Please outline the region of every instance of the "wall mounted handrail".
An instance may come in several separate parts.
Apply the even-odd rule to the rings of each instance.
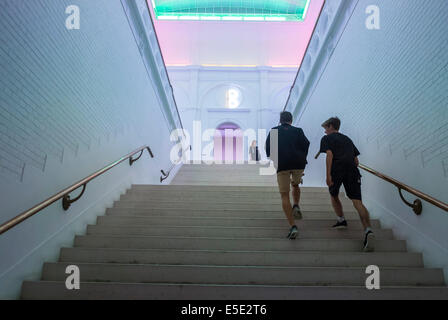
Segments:
[[[71,204],[79,199],[83,194],[86,188],[87,183],[108,171],[129,158],[129,165],[132,166],[132,164],[140,158],[144,150],[148,150],[151,158],[155,158],[149,146],[143,146],[126,155],[83,179],[59,192],[33,207],[27,210],[8,221],[0,225],[0,234],[2,234],[49,206],[55,202],[62,199],[63,210],[68,210]],[[83,188],[79,196],[74,199],[70,199],[69,194],[82,186]],[[135,159],[131,158],[140,151],[140,155]]]
[[[422,212],[422,203],[420,199],[416,199],[412,204],[405,200],[402,193],[402,189],[410,193],[443,210],[448,212],[448,204],[441,201],[422,192],[399,181],[377,171],[362,164],[359,164],[358,167],[394,185],[398,188],[400,197],[405,204],[412,208],[416,215],[420,215]],[[316,160],[319,156],[320,152],[318,152],[315,157]]]
[[[420,191],[401,182],[381,173],[362,164],[359,164],[359,168],[360,168],[394,185],[398,188],[401,199],[409,206],[410,206],[417,215],[420,215],[422,211],[422,202],[418,199],[414,200],[413,205],[405,200],[402,194],[402,189],[416,196],[437,207],[443,210],[448,212],[448,204],[443,202],[428,195]]]

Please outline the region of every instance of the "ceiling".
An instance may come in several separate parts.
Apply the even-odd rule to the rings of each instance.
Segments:
[[[192,65],[207,66],[237,66],[253,67],[257,66],[290,67],[298,68],[305,52],[322,7],[324,0],[310,0],[304,21],[217,21],[161,20],[155,18],[152,0],[148,0],[156,30],[164,58],[167,66],[188,66]],[[288,10],[295,10],[307,2],[302,0],[268,0],[264,1],[246,0],[238,0],[237,3],[243,3],[251,5],[257,4],[260,11],[268,7],[277,8],[274,14],[289,12]],[[177,11],[186,10],[206,10],[195,3],[202,3],[215,4],[219,2],[225,2],[229,5],[233,1],[193,0],[154,0],[154,4],[160,4],[159,10],[170,8]],[[275,7],[274,3],[280,2],[284,5]],[[235,9],[242,10],[241,6]]]

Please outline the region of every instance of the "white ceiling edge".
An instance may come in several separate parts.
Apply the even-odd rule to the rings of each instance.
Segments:
[[[289,72],[297,72],[298,67],[275,67],[265,66],[243,67],[233,66],[229,67],[225,66],[202,66],[198,65],[178,66],[172,66],[168,65],[167,68],[168,71],[180,71],[187,70],[198,71],[196,70],[203,71],[239,71],[237,72],[246,71],[272,71],[276,72],[280,71]]]

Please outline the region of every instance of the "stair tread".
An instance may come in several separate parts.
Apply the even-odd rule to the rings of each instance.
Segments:
[[[361,286],[302,286],[280,285],[247,285],[213,284],[153,283],[91,282],[81,282],[82,290],[66,290],[65,281],[25,281],[23,286],[22,299],[38,299],[42,298],[59,299],[151,299],[224,300],[240,299],[249,300],[273,299],[288,300],[331,299],[419,299],[448,299],[448,288],[441,286],[385,286],[381,286],[381,290],[368,290]]]

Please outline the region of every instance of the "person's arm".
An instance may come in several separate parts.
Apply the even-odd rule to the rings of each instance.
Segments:
[[[266,156],[269,158],[270,158],[270,131],[269,133],[266,140],[265,145]]]
[[[333,185],[333,183],[331,175],[332,164],[333,158],[333,154],[331,150],[327,150],[326,153],[327,157],[326,158],[326,182],[329,187]]]
[[[333,183],[331,175],[332,164],[334,156],[329,144],[328,136],[324,136],[321,140],[320,153],[326,153],[326,182],[329,187],[334,184]]]
[[[305,135],[302,129],[299,128],[300,132],[301,140],[300,138],[301,145],[302,146],[300,146],[305,155],[305,157],[307,157],[309,149],[310,143],[306,136]]]
[[[359,150],[357,149],[355,145],[353,145],[354,149],[354,154],[355,156],[354,161],[357,167],[358,165],[359,167],[359,161],[358,157],[360,154]]]

